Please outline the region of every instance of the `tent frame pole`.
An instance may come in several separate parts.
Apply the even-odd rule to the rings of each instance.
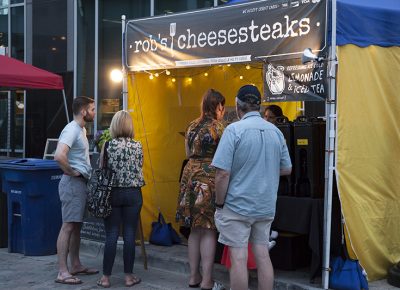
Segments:
[[[65,90],[63,89],[62,91],[64,104],[65,110],[67,121],[68,124],[70,121],[68,111],[67,103],[66,99]]]
[[[330,253],[331,229],[332,209],[333,172],[335,169],[335,148],[336,126],[336,68],[337,64],[336,49],[336,0],[331,0],[331,44],[329,52],[329,68],[328,66],[329,74],[329,96],[326,102],[326,112],[327,116],[326,123],[326,141],[325,164],[325,181],[324,204],[324,221],[323,244],[322,285],[324,289],[329,289],[329,275]]]
[[[126,16],[122,14],[121,18],[122,28],[122,73],[123,77],[122,82],[122,92],[123,106],[123,110],[127,110],[128,93],[127,88],[127,71],[125,65],[126,64],[125,57],[125,38],[126,20]]]

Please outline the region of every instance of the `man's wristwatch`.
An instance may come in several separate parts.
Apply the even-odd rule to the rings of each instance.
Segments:
[[[223,204],[219,204],[215,203],[216,208],[222,209],[224,205],[224,202]]]

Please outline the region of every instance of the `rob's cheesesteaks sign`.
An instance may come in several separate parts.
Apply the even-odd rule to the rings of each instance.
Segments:
[[[311,47],[314,52],[323,50],[326,45],[326,18],[327,9],[326,0],[265,0],[218,7],[190,12],[127,21],[125,39],[126,65],[131,71],[213,65],[217,64],[251,62],[259,59],[288,58],[299,57],[305,48]]]

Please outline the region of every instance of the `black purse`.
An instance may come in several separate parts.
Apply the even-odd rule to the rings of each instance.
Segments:
[[[104,152],[102,168],[93,170],[90,178],[87,185],[88,187],[87,206],[89,213],[93,216],[97,218],[105,218],[109,216],[112,211],[111,200],[110,201],[112,187],[115,174],[113,170],[107,167],[107,153],[108,141],[105,145]]]

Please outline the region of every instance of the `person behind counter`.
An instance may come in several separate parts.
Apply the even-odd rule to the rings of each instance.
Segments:
[[[264,117],[263,117],[265,120],[274,124],[276,124],[276,119],[279,117],[284,117],[282,109],[277,105],[270,105],[266,107],[264,111]]]
[[[115,177],[111,193],[111,200],[112,210],[111,215],[104,219],[106,238],[104,250],[103,267],[103,275],[97,283],[99,287],[110,288],[110,278],[116,254],[117,242],[119,234],[120,225],[123,225],[123,256],[125,280],[125,286],[129,287],[141,282],[141,279],[137,277],[133,274],[133,269],[135,257],[135,236],[138,224],[143,201],[142,196],[141,187],[145,185],[142,168],[143,166],[143,152],[141,142],[133,140],[134,134],[133,122],[129,112],[121,110],[117,112],[112,119],[110,126],[110,131],[112,140],[104,144],[100,160],[103,161],[104,154],[107,167],[112,169],[115,173]]]
[[[202,97],[201,116],[189,124],[185,137],[185,142],[186,154],[189,160],[184,169],[180,185],[180,192],[178,198],[176,218],[182,225],[191,229],[188,241],[188,253],[190,269],[189,287],[193,288],[212,289],[219,289],[219,284],[213,281],[212,275],[216,245],[217,234],[214,220],[215,206],[215,168],[211,166],[211,162],[224,129],[224,125],[222,121],[224,114],[225,98],[221,93],[210,88]],[[202,266],[202,276],[199,267],[200,261]]]

